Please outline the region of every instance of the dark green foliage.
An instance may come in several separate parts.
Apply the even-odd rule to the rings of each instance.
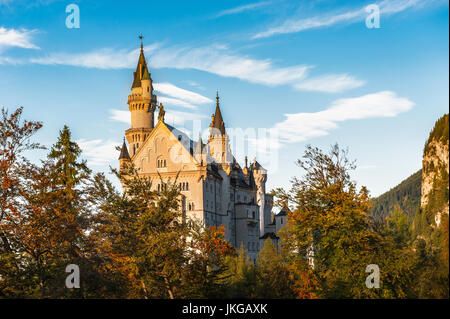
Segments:
[[[372,206],[370,213],[374,218],[376,222],[381,223],[388,217],[392,215],[394,207],[398,206],[406,215],[409,221],[411,222],[416,212],[420,207],[422,172],[421,169],[395,187],[376,198],[372,198],[370,202]]]
[[[434,128],[433,128],[425,145],[424,152],[424,153],[428,153],[430,144],[433,140],[435,140],[444,144],[449,143],[449,114],[445,114],[436,122]]]

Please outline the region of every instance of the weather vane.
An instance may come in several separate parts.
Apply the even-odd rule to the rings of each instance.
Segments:
[[[138,37],[141,41],[141,51],[143,48],[143,38],[144,38],[141,32],[140,35]]]

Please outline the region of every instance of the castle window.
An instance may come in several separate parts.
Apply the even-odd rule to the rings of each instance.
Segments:
[[[164,160],[164,167],[167,167],[166,160]]]
[[[189,189],[189,185],[190,184],[186,183],[186,191],[190,190]]]
[[[158,192],[160,192],[160,184],[158,184],[157,187]]]
[[[149,87],[147,87],[147,92],[149,92]]]

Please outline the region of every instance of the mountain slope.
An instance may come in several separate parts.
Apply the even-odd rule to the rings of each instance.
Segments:
[[[421,196],[422,170],[418,171],[387,192],[371,200],[372,208],[371,213],[377,222],[381,222],[391,215],[396,205],[407,215],[410,222],[414,217],[416,211],[420,208]]]

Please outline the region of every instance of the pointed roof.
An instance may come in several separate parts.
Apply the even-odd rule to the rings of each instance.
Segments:
[[[197,143],[196,144],[194,152],[196,154],[202,154],[203,152],[204,145],[203,144],[201,136],[201,132],[199,135],[199,139]]]
[[[125,139],[124,137],[123,143],[120,154],[119,159],[130,159],[130,158],[127,148],[125,140]]]
[[[288,212],[290,211],[287,200],[283,203],[283,206],[279,213],[276,215],[274,216],[278,217],[287,216]]]
[[[252,162],[251,168],[254,170],[260,170],[265,171],[265,169],[256,159],[255,157],[253,164]]]
[[[214,128],[218,129],[221,133],[223,136],[225,133],[225,128],[223,118],[220,109],[219,100],[219,96],[217,91],[216,98],[216,108],[211,125],[212,128]]]
[[[150,75],[148,69],[146,60],[144,55],[142,39],[141,37],[141,45],[140,54],[137,65],[136,70],[134,73],[134,78],[132,88],[140,87],[141,85],[141,80],[150,79]]]

